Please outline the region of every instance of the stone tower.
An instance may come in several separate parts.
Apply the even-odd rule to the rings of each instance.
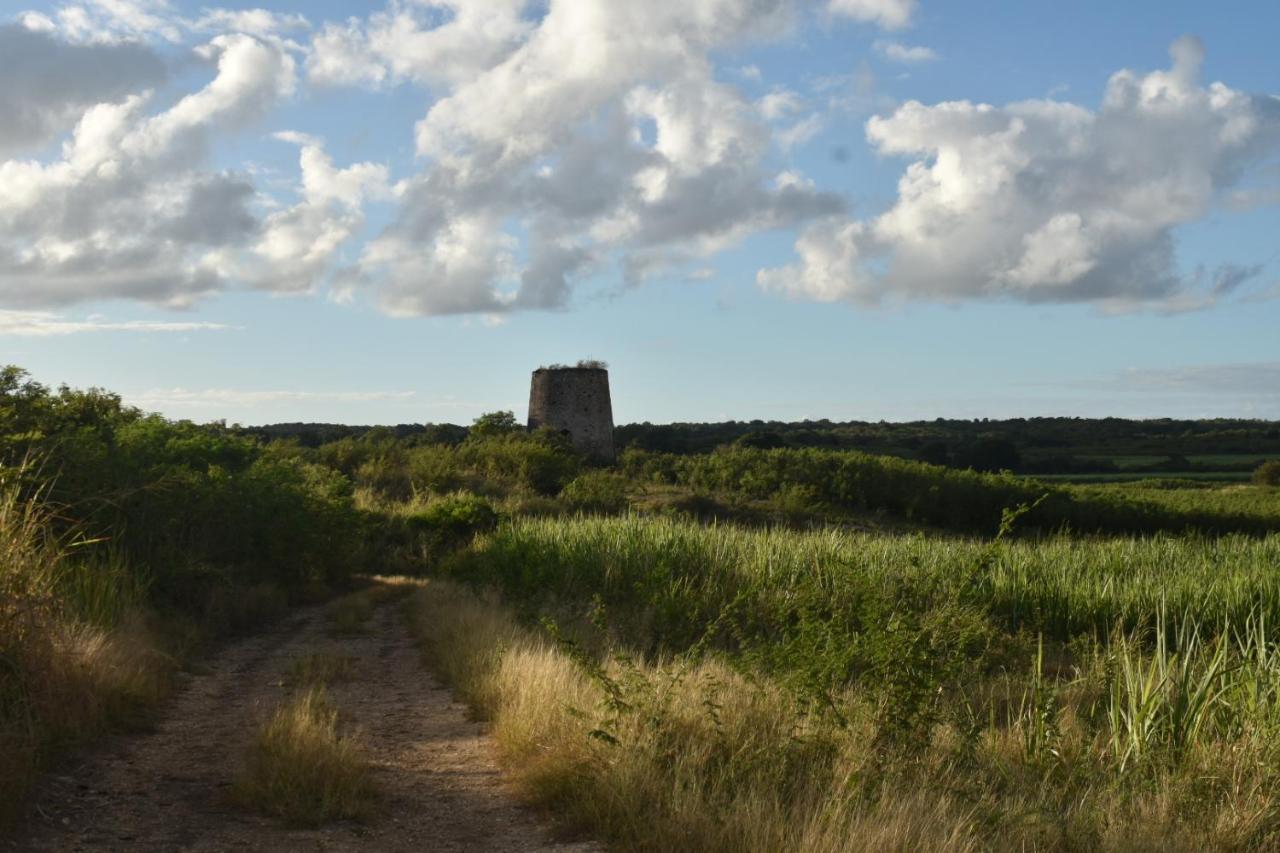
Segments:
[[[527,426],[532,430],[544,427],[550,427],[569,435],[575,447],[597,461],[614,462],[613,424],[607,368],[591,363],[581,363],[575,367],[554,365],[537,369],[532,374]]]

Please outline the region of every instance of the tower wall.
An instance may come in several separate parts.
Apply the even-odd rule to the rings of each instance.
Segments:
[[[612,462],[614,458],[613,423],[607,370],[603,368],[559,367],[537,369],[532,374],[527,426],[531,431],[545,426],[568,434],[577,449],[600,461]]]

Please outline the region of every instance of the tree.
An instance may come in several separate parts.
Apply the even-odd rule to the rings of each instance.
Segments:
[[[521,428],[512,411],[497,411],[483,414],[476,418],[470,429],[469,436],[482,438],[510,433],[516,431]]]
[[[1016,470],[1022,464],[1017,446],[1007,439],[993,436],[980,438],[957,453],[955,463],[957,467],[973,469],[982,472],[994,472],[1004,470]]]
[[[761,449],[776,449],[786,447],[786,442],[778,433],[767,431],[751,431],[739,437],[736,441],[739,446]]]

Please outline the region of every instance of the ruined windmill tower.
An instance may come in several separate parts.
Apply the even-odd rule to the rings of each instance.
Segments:
[[[546,426],[567,434],[578,450],[599,461],[614,462],[613,424],[607,368],[602,362],[584,361],[575,366],[554,365],[537,369],[532,374],[528,414],[528,429],[533,430]]]

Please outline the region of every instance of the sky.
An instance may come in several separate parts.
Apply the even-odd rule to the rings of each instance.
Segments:
[[[1276,2],[1090,2],[895,0],[405,0],[207,5],[160,0],[94,0],[48,4],[0,0],[0,363],[18,364],[43,383],[112,389],[133,405],[172,417],[233,422],[460,423],[502,408],[524,418],[531,369],[590,357],[608,362],[617,423],[726,420],[896,420],[1065,416],[1280,418],[1280,21]]]

